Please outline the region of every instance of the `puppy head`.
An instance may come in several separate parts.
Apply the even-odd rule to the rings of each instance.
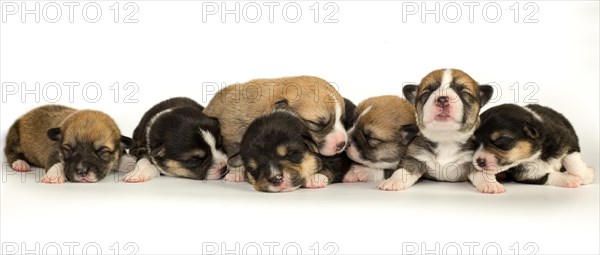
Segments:
[[[384,169],[395,168],[398,164],[401,158],[405,153],[409,143],[416,137],[418,130],[416,126],[414,107],[407,101],[397,96],[380,96],[367,99],[359,104],[356,111],[356,120],[354,126],[349,130],[350,144],[345,152],[352,160],[371,167]]]
[[[149,128],[150,157],[160,168],[162,173],[171,176],[184,177],[194,179],[220,179],[225,172],[225,168],[227,160],[226,154],[223,151],[222,139],[220,133],[220,126],[217,119],[206,116],[200,110],[190,107],[182,107],[171,110],[158,118]]]
[[[128,149],[133,142],[131,138],[122,136],[117,126],[112,118],[102,112],[89,110],[82,110],[75,113],[65,120],[60,127],[52,128],[48,130],[47,134],[50,139],[58,142],[60,148],[58,151],[59,158],[64,164],[64,172],[67,179],[72,182],[96,182],[101,180],[111,171],[115,170],[118,166],[120,157],[124,149]]]
[[[295,190],[305,183],[306,179],[320,169],[321,160],[312,150],[317,150],[316,144],[311,140],[308,129],[300,119],[288,112],[278,111],[266,116],[261,117],[252,122],[243,137],[241,144],[240,154],[244,164],[246,177],[257,191],[270,192],[282,192]]]
[[[303,86],[298,86],[302,92],[302,96],[298,96],[293,98],[287,98],[277,101],[272,107],[276,109],[285,109],[294,113],[302,119],[307,125],[309,134],[312,139],[318,146],[318,153],[327,156],[331,156],[342,152],[347,144],[348,137],[342,121],[345,117],[345,101],[332,85],[321,79],[316,79],[310,81],[298,82],[298,84],[303,84]]]
[[[455,69],[441,69],[432,72],[423,78],[419,85],[406,85],[403,89],[403,93],[408,100],[415,105],[417,113],[417,123],[419,128],[424,135],[429,138],[437,141],[442,140],[453,139],[457,136],[449,136],[447,132],[455,132],[466,133],[469,137],[480,122],[478,117],[480,108],[490,99],[493,93],[493,87],[486,85],[479,85],[467,74],[462,71]]]
[[[519,106],[513,105],[500,105],[489,109],[481,115],[481,125],[475,133],[475,138],[479,146],[473,157],[473,163],[477,170],[495,173],[507,170],[523,162],[532,160],[539,157],[542,146],[543,136],[541,124],[534,115]]]

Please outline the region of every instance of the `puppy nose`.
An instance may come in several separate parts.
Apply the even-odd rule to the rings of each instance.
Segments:
[[[88,171],[88,167],[80,167],[82,168],[78,168],[76,172],[78,173],[76,174],[83,176],[87,175]]]
[[[441,96],[437,98],[437,101],[438,105],[439,105],[443,106],[448,105],[449,100],[448,96]]]
[[[269,179],[269,182],[276,186],[279,186],[283,181],[283,176],[280,174],[275,176]]]
[[[336,145],[336,150],[337,152],[341,151],[345,148],[347,143],[344,141],[345,142],[341,142]]]
[[[486,165],[486,160],[483,158],[478,158],[476,161],[477,165],[482,168],[484,168]]]

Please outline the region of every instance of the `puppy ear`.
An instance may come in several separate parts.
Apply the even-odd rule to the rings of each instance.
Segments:
[[[56,127],[58,128],[52,128],[47,131],[47,135],[51,140],[56,141],[60,141],[62,138],[62,136],[60,128]]]
[[[485,105],[491,98],[493,94],[493,87],[489,85],[480,85],[479,88],[479,96],[481,104],[481,106]]]
[[[345,129],[347,130],[351,128],[354,123],[355,119],[355,116],[356,106],[353,102],[346,98],[344,98],[345,106],[345,110],[344,117],[342,120]]]
[[[537,127],[530,123],[526,122],[523,128],[524,131],[526,135],[532,139],[536,139],[539,138],[540,134],[537,128]]]
[[[412,124],[408,125],[405,125],[401,127],[400,131],[401,137],[401,141],[403,145],[407,145],[417,136],[418,132],[418,128],[416,125]]]
[[[289,103],[287,99],[283,99],[276,102],[272,105],[272,112],[279,111],[285,111],[289,110]]]
[[[128,149],[132,148],[134,142],[132,138],[124,136],[121,136],[120,140],[121,148]]]
[[[417,95],[418,85],[411,84],[409,85],[405,85],[403,88],[403,93],[405,97],[410,103],[414,105],[415,104],[415,100]]]

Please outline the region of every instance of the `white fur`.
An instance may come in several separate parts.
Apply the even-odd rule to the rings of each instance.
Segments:
[[[64,183],[66,178],[65,179],[64,170],[63,172],[64,167],[63,163],[57,163],[50,167],[44,176],[41,180],[41,182],[46,183],[53,184]]]
[[[16,171],[22,172],[29,171],[30,171],[31,167],[30,166],[26,161],[18,159],[19,160],[14,161],[11,165],[12,168]]]
[[[504,186],[497,181],[495,174],[474,170],[469,175],[469,179],[479,192],[491,194],[497,194],[506,192]]]
[[[226,182],[241,182],[245,181],[245,177],[243,173],[244,169],[244,167],[242,166],[238,167],[234,167],[228,166],[228,172],[224,178],[222,179]]]
[[[570,174],[566,172],[551,172],[553,173],[549,173],[548,178],[546,185],[561,187],[570,188],[576,188],[582,185],[582,181],[580,177],[575,175]]]
[[[151,143],[150,138],[151,130],[153,125],[159,117],[163,115],[172,111],[171,107],[158,113],[154,116],[151,119],[148,123],[146,127],[145,140],[146,138],[146,148],[149,156],[151,151],[151,147],[150,145]],[[150,156],[149,157],[151,161],[161,173],[166,174],[164,175],[169,175],[167,172],[160,168],[155,160],[155,159]]]
[[[582,184],[591,184],[594,180],[595,170],[587,165],[583,160],[579,152],[575,152],[565,156],[562,160],[563,164],[569,173],[581,177]]]
[[[342,123],[341,118],[342,114],[342,110],[341,106],[338,101],[335,106],[335,121],[334,126],[331,132],[325,136],[324,140],[326,141],[323,147],[319,149],[321,155],[330,156],[337,154],[336,145],[341,142],[348,142],[348,135]]]
[[[120,160],[119,165],[117,171],[120,172],[127,173],[132,171],[135,170],[136,160],[136,159],[133,155],[127,154],[122,154]]]
[[[542,118],[535,112],[531,109],[529,107],[525,106],[526,107],[521,107],[525,110],[534,116],[534,118],[541,122],[543,122]]]
[[[450,89],[448,88],[450,87],[452,80],[453,76],[452,75],[452,70],[450,69],[445,69],[442,76],[441,85],[440,87],[444,90]]]
[[[423,150],[422,153],[415,155],[415,158],[427,165],[427,174],[437,180],[444,181],[465,181],[468,174],[468,169],[463,168],[463,164],[467,162],[471,162],[473,155],[473,151],[461,151],[461,147],[460,144],[453,142],[440,142],[433,154]]]
[[[226,165],[227,161],[227,156],[220,150],[216,149],[216,140],[214,136],[208,131],[200,129],[201,134],[205,142],[209,145],[213,159],[212,164],[209,170],[207,175],[207,179],[220,179],[222,176],[220,172],[222,168]]]
[[[372,109],[372,105],[370,106],[369,106],[356,118],[355,123],[348,131],[347,133],[350,134],[352,134],[354,131],[357,122]]]
[[[351,169],[346,173],[344,177],[343,182],[348,183],[362,182],[383,181],[384,179],[384,170],[377,168],[372,168],[364,165],[358,164],[352,164]]]
[[[408,188],[412,186],[421,176],[420,174],[414,174],[410,173],[406,170],[401,168],[395,171],[390,178],[380,183],[378,187],[380,190],[393,191],[403,190]]]
[[[151,179],[160,175],[160,173],[157,167],[151,163],[148,159],[144,157],[137,162],[134,170],[128,173],[124,177],[124,182],[143,182]]]
[[[322,174],[316,174],[309,176],[306,180],[305,184],[302,187],[314,189],[319,188],[323,188],[327,186],[329,182],[328,177]]]

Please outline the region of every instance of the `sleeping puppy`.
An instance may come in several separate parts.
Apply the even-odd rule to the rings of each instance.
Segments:
[[[245,170],[246,179],[250,182],[257,191],[270,192],[283,192],[292,191],[301,187],[308,188],[322,188],[331,183],[340,182],[344,174],[350,167],[351,162],[347,157],[339,156],[322,157],[317,153],[318,145],[312,139],[307,126],[297,115],[285,110],[280,110],[257,119],[250,124],[242,139],[240,153]]]
[[[475,146],[472,136],[479,124],[479,110],[491,97],[493,93],[493,87],[486,85],[480,85],[468,75],[462,71],[455,69],[440,69],[430,73],[422,79],[419,85],[406,85],[403,89],[403,93],[408,100],[415,105],[417,125],[420,133],[409,146],[396,171],[386,180],[379,185],[380,190],[403,190],[413,185],[417,180],[423,176],[430,179],[441,181],[466,181],[474,167],[471,162]]]
[[[239,182],[244,180],[243,167],[239,154],[242,137],[252,121],[259,117],[270,113],[274,107],[279,108],[284,108],[296,115],[308,126],[308,134],[315,143],[318,153],[325,156],[331,156],[342,152],[346,146],[347,134],[343,126],[342,121],[345,108],[345,104],[340,95],[335,88],[324,80],[316,77],[305,76],[271,79],[259,79],[250,81],[246,83],[230,85],[220,90],[210,102],[204,111],[206,115],[217,118],[221,125],[221,130],[225,150],[229,159],[227,164],[229,173],[224,177],[225,181],[234,181]]]
[[[352,128],[348,131],[349,137],[349,145],[346,152],[353,161],[360,163],[353,165],[351,170],[345,175],[344,182],[367,182],[377,180],[383,180],[385,169],[391,169],[395,170],[406,151],[409,143],[414,139],[418,132],[416,125],[414,106],[406,100],[396,96],[379,96],[370,98],[360,103],[355,114],[356,120]]]
[[[583,184],[593,183],[594,177],[594,169],[590,167],[582,160],[577,136],[574,129],[568,120],[561,114],[549,108],[538,105],[528,105],[524,107],[512,104],[504,104],[487,109],[481,116],[481,125],[475,134],[478,148],[473,157],[473,163],[477,170],[473,174],[473,183],[478,191],[486,193],[501,193],[505,191],[504,186],[496,181],[496,174],[507,171],[508,175],[517,182],[533,184],[542,184],[563,187],[575,188]]]
[[[133,133],[134,145],[130,153],[138,159],[135,170],[127,174],[124,179],[127,182],[141,182],[146,181],[161,174],[172,176],[203,180],[219,179],[224,175],[227,157],[223,151],[219,124],[217,120],[203,114],[203,107],[191,99],[180,97],[166,100],[156,105],[146,112]]]
[[[72,182],[97,182],[101,180],[109,173],[119,167],[119,162],[123,153],[132,143],[131,138],[122,136],[119,129],[112,118],[102,112],[90,110],[78,110],[58,105],[47,105],[35,109],[25,114],[12,125],[7,136],[7,143],[4,151],[13,169],[17,171],[30,171],[30,165],[42,167],[47,171],[41,181],[45,183],[64,183],[65,179]]]

